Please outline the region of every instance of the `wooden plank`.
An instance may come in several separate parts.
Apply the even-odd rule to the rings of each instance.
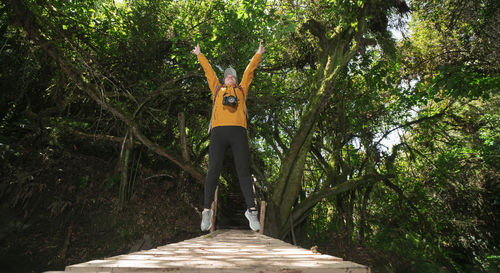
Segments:
[[[310,261],[302,261],[298,263],[268,262],[267,264],[248,264],[246,260],[242,259],[238,261],[222,259],[209,261],[205,260],[191,260],[188,265],[184,262],[176,262],[168,261],[164,262],[158,261],[128,260],[120,260],[113,263],[103,263],[83,264],[71,266],[66,268],[66,272],[168,272],[172,271],[187,272],[219,272],[225,270],[229,272],[239,271],[244,272],[325,272],[338,273],[342,272],[361,273],[369,273],[369,268],[351,262],[321,263]]]
[[[236,271],[247,272],[280,272],[284,273],[315,272],[334,272],[369,273],[370,269],[365,266],[350,262],[344,261],[340,258],[328,255],[317,254],[310,251],[261,234],[245,230],[218,230],[207,235],[168,245],[149,250],[140,251],[128,254],[115,256],[100,260],[91,261],[66,267],[66,272],[139,272],[143,273],[150,272],[169,272],[173,271],[184,272],[232,272]]]

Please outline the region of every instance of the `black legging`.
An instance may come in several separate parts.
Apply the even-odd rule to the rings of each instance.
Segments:
[[[222,169],[225,151],[229,145],[233,152],[234,160],[239,180],[240,186],[244,196],[247,208],[255,207],[253,189],[249,167],[249,150],[247,132],[245,128],[240,126],[219,126],[212,129],[211,132],[209,148],[209,164],[205,184],[204,199],[204,208],[211,208],[219,176]]]

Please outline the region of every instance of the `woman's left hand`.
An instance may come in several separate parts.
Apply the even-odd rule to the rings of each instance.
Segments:
[[[266,49],[263,47],[262,42],[260,42],[259,47],[257,51],[258,54],[262,54],[264,53]]]

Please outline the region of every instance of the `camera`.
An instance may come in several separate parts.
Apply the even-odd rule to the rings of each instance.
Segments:
[[[235,107],[237,107],[238,103],[238,98],[232,95],[227,96],[225,93],[223,97],[222,104],[225,105]]]

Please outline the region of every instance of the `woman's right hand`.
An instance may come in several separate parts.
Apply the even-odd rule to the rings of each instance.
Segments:
[[[197,44],[193,51],[192,52],[193,54],[198,55],[201,53],[199,43],[197,43]]]

